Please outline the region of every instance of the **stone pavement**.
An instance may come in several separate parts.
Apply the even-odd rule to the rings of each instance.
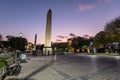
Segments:
[[[26,62],[28,63],[21,63],[22,68],[22,72],[17,76],[10,76],[6,77],[6,79],[4,80],[59,80],[64,79],[64,77],[60,75],[55,71],[51,68],[50,69],[50,65],[52,65],[54,63],[53,58],[53,56],[45,56],[41,57],[35,57],[29,58],[31,59]]]
[[[20,75],[16,76],[10,76],[5,79],[8,80],[120,80],[120,58],[118,59],[111,58],[105,59],[103,57],[97,58],[91,56],[81,55],[83,56],[77,55],[65,55],[61,56],[57,56],[57,61],[52,60],[55,58],[53,56],[49,56],[35,57],[31,57],[30,60],[29,59],[27,63],[22,63],[22,71]],[[102,60],[103,62],[100,61]],[[111,64],[114,63],[116,64]],[[105,60],[107,61],[104,61]]]
[[[65,80],[120,80],[120,58],[116,59],[112,58],[114,57],[109,57],[111,58],[105,57],[107,58],[108,58],[105,62],[104,63],[104,59],[105,58],[101,57],[101,60],[103,60],[103,62],[99,61],[97,61],[97,57],[85,56],[82,55],[82,57],[80,56],[81,57],[76,56],[76,58],[74,54],[74,56],[69,55],[69,60],[65,61],[61,61],[57,63],[56,63],[53,65],[57,64],[55,65],[58,67],[52,66],[54,70],[55,70],[66,78],[62,79]],[[112,62],[116,64],[109,63]],[[62,60],[64,60],[63,57]],[[57,66],[58,64],[59,66],[59,67]],[[98,59],[100,58],[99,56]],[[110,59],[112,60],[109,60]]]

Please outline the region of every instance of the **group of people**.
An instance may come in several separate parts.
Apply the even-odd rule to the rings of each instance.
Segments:
[[[109,53],[119,53],[120,56],[120,44],[118,43],[114,43],[112,44],[107,44],[105,48],[105,51]]]

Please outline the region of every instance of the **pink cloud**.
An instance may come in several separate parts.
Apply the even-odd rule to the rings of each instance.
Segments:
[[[112,2],[114,0],[97,0],[99,4],[100,3],[103,3],[108,4]]]
[[[82,36],[85,38],[90,38],[91,36],[87,34]]]
[[[79,7],[80,12],[84,11],[88,11],[94,8],[94,6],[89,4],[80,4]]]
[[[56,42],[61,42],[63,40],[57,39],[56,38]]]
[[[77,36],[73,33],[68,34],[72,37],[76,37]]]
[[[96,4],[80,4],[79,6],[79,10],[80,12],[84,11],[88,11],[93,9],[94,8],[99,4],[109,4],[114,0],[96,0],[95,3]]]
[[[62,36],[60,35],[56,37],[63,39],[68,37],[66,36]]]
[[[69,36],[58,35],[56,41],[57,42],[66,42],[68,37]]]

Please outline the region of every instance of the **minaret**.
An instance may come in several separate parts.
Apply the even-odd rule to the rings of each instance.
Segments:
[[[44,50],[44,54],[47,55],[52,54],[51,42],[51,38],[52,24],[52,12],[50,8],[47,14],[46,28],[45,37],[45,41]]]
[[[36,50],[36,44],[37,38],[37,34],[35,34],[35,38],[34,45],[34,50]]]

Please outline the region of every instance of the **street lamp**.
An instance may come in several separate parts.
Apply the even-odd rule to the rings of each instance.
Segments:
[[[22,37],[23,35],[22,31],[21,33],[20,31],[19,36]]]
[[[20,47],[21,43],[21,39],[20,39],[21,37],[22,39],[23,33],[21,32],[20,31],[19,36],[20,38],[19,39],[18,42],[19,40],[18,44],[18,48],[20,51],[20,49],[21,45]]]
[[[92,56],[94,52],[93,51],[93,42],[89,43],[91,44],[91,50]]]

